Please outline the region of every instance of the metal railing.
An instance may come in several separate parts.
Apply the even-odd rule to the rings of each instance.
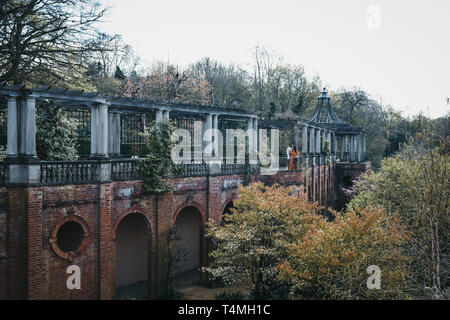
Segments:
[[[47,185],[58,184],[87,183],[96,182],[97,180],[97,171],[98,165],[97,161],[86,160],[82,161],[40,161],[40,182]]]

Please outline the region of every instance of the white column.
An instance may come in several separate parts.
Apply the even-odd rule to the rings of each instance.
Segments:
[[[311,154],[315,153],[315,129],[311,127],[309,129],[309,139],[310,141],[309,146],[309,150],[308,150],[310,154]]]
[[[163,110],[162,113],[162,121],[168,123],[169,121],[169,110]]]
[[[335,155],[337,150],[337,144],[336,135],[334,131],[331,135],[331,154]]]
[[[162,122],[163,118],[163,110],[159,109],[156,110],[156,115],[155,120],[156,124],[158,124]]]
[[[278,171],[279,169],[279,156],[280,152],[279,148],[279,129],[271,129],[270,132],[270,144],[271,164],[271,169],[274,170]]]
[[[26,128],[27,126],[26,132],[27,136],[26,141],[26,151],[27,155],[32,156],[36,156],[36,134],[35,111],[35,97],[26,97]]]
[[[91,142],[91,157],[96,156],[98,153],[98,110],[98,106],[93,104],[92,106],[91,104],[91,134],[90,138]]]
[[[254,140],[253,143],[253,147],[255,152],[258,152],[258,120],[259,119],[255,118],[253,120],[253,136]]]
[[[353,159],[353,136],[348,136],[349,141],[348,145],[349,161],[350,163]]]
[[[316,134],[315,141],[316,143],[315,148],[315,152],[318,154],[322,153],[321,152],[321,143],[320,134],[321,130],[320,129],[316,129]]]
[[[293,126],[294,142],[294,144],[297,148],[297,150],[300,150],[300,148],[299,141],[300,143],[299,134],[299,130],[298,126]]]
[[[253,145],[254,141],[254,139],[253,134],[254,136],[253,127],[253,119],[251,118],[250,117],[247,121],[247,128],[248,146],[248,152],[249,156],[253,153],[254,149]]]
[[[19,147],[19,153],[21,156],[32,157],[36,157],[36,135],[35,112],[35,98],[28,96],[20,102],[20,107],[21,109],[19,115],[19,130],[20,134]]]
[[[344,154],[346,150],[346,136],[340,136],[341,142],[341,154],[340,158],[342,162],[344,159]]]
[[[99,104],[98,115],[99,124],[98,145],[98,155],[102,157],[107,157],[108,155],[108,104],[104,103]]]
[[[308,153],[307,146],[308,145],[307,134],[308,128],[305,124],[302,128],[302,152],[303,154],[307,154]]]
[[[203,141],[204,127],[203,121],[199,121],[197,120],[195,121],[194,122],[194,152],[193,156],[194,155],[193,159],[195,163],[201,163],[202,161],[202,157],[204,145]]]
[[[332,144],[331,137],[331,132],[329,131],[327,131],[326,138],[327,143],[328,141],[329,147],[328,145],[328,150],[331,155],[332,151],[331,153]]]
[[[7,136],[7,157],[14,157],[18,156],[18,117],[17,100],[17,96],[9,96],[8,101]]]
[[[213,120],[213,151],[214,149],[213,153],[215,157],[218,156],[219,152],[219,138],[218,129],[219,131],[218,124],[218,116],[217,114],[213,114],[212,118]]]
[[[359,135],[358,138],[357,143],[358,141],[358,162],[361,162],[362,160],[362,135]]]
[[[326,132],[325,130],[321,130],[321,151],[325,149],[326,136]]]
[[[120,156],[121,138],[121,124],[120,117],[121,117],[120,113],[117,112],[113,114],[114,137],[113,140],[113,154],[116,156]]]
[[[110,113],[108,115],[108,132],[109,130],[108,137],[108,153],[109,155],[113,155],[114,151],[114,124],[113,126],[114,120],[113,115],[114,114]]]
[[[203,151],[204,159],[205,159],[209,161],[211,157],[212,151],[212,124],[213,124],[212,120],[212,116],[211,114],[207,114],[203,125]]]

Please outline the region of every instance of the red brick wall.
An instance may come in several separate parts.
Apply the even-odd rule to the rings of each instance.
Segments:
[[[344,192],[343,185],[343,179],[345,176],[349,176],[355,179],[359,177],[362,173],[370,170],[371,166],[371,162],[366,162],[362,163],[335,163],[335,174],[333,178],[334,188],[335,186],[336,203],[336,207],[341,210],[345,205],[349,199],[347,197]]]
[[[0,300],[3,300],[7,298],[7,274],[8,270],[7,259],[7,247],[8,227],[8,223],[7,219],[8,215],[8,195],[6,187],[0,187]]]
[[[99,280],[101,277],[100,273],[99,252],[100,225],[99,195],[99,191],[96,184],[91,184],[87,185],[75,185],[43,187],[42,216],[42,236],[41,243],[43,244],[41,257],[42,273],[42,281],[41,283],[43,299],[95,299],[99,298]],[[73,261],[69,261],[62,258],[55,253],[49,241],[51,234],[58,222],[59,222],[71,213],[77,215],[87,224],[89,232],[89,239],[86,247]],[[66,272],[68,266],[74,264],[81,268],[81,290],[69,290],[66,285],[66,281],[69,276]],[[29,246],[36,246],[36,243],[30,243]]]
[[[156,298],[164,294],[166,283],[167,267],[166,263],[167,247],[166,235],[169,228],[174,222],[177,214],[184,208],[190,206],[196,207],[202,215],[203,220],[212,219],[220,224],[225,206],[237,197],[238,186],[246,181],[244,175],[178,178],[170,180],[174,187],[174,192],[156,196],[145,193],[141,181],[111,182],[96,184],[35,187],[31,188],[11,187],[0,189],[0,237],[5,237],[6,258],[0,260],[0,298],[37,299],[113,299],[115,291],[115,247],[114,232],[121,220],[129,213],[137,212],[143,215],[148,223],[149,235],[149,267],[150,297]],[[77,215],[87,227],[89,234],[87,245],[72,261],[60,257],[53,249],[50,239],[55,227],[70,215]],[[309,168],[306,172],[280,172],[272,176],[251,176],[251,182],[260,180],[268,184],[277,183],[285,185],[305,185],[306,192],[311,187],[312,199],[320,199],[319,176],[323,181],[324,194],[328,193],[333,174],[328,178],[328,166]],[[69,276],[66,272],[67,267],[74,264],[81,268],[81,290],[69,290],[65,284]],[[207,261],[207,252],[203,249],[202,262],[204,266]],[[206,248],[204,240],[202,246]]]

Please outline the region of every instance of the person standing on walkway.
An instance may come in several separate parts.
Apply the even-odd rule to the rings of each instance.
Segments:
[[[290,170],[294,171],[294,167],[296,170],[297,164],[297,157],[299,154],[295,145],[294,145],[290,151],[289,152],[289,170],[292,171]]]

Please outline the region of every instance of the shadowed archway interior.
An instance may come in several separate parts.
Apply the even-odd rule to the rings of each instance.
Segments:
[[[178,215],[175,222],[176,237],[175,248],[176,252],[175,271],[177,286],[182,287],[186,285],[199,282],[199,269],[201,266],[201,257],[202,225],[202,220],[201,215],[198,209],[194,207],[185,207]]]
[[[122,298],[126,296],[137,298],[148,297],[148,239],[149,235],[145,219],[140,213],[131,213],[124,218],[119,224],[116,234],[116,284],[117,298]]]

